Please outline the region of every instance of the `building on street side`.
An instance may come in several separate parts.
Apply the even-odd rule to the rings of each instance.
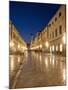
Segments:
[[[66,37],[66,8],[64,4],[62,7],[61,5],[59,9],[54,16],[50,21],[48,24],[49,36],[50,49],[50,53],[51,52],[59,54],[65,54],[66,50],[66,41],[65,43]]]
[[[37,49],[40,50],[41,48],[41,51],[46,52],[54,53],[57,54],[61,54],[65,55],[66,53],[66,6],[65,5],[61,5],[59,9],[55,14],[50,20],[48,24],[46,24],[48,25],[44,27],[41,31],[42,32],[38,32],[38,33],[34,38],[31,43],[31,49],[33,50]]]
[[[27,49],[27,46],[24,40],[20,35],[16,28],[10,20],[9,27],[9,39],[10,47],[9,45],[10,51],[10,53],[14,53],[23,52]]]

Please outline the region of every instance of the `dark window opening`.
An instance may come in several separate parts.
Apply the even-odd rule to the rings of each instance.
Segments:
[[[54,32],[52,32],[52,36],[54,39]]]
[[[49,28],[51,25],[52,24],[49,24]]]
[[[62,26],[59,26],[59,34],[62,34]]]
[[[57,36],[57,28],[55,31],[55,35]]]
[[[59,18],[61,15],[61,11],[59,14]]]
[[[56,16],[55,21],[57,21],[57,17]]]
[[[51,32],[50,34],[50,39],[51,37]]]
[[[53,22],[52,23],[53,25]]]

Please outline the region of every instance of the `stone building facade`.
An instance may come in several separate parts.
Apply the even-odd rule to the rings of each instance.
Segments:
[[[50,21],[48,24],[49,36],[50,50],[50,52],[59,53],[64,53],[65,52],[65,48],[66,44],[65,46],[66,42],[66,37],[65,39],[66,35],[66,8],[64,4],[62,7],[61,5],[59,9],[54,16]]]
[[[9,25],[9,45],[10,43],[9,48],[10,52],[25,52],[23,51],[27,49],[27,46],[24,40],[20,35],[16,28],[12,23],[10,20]]]
[[[31,44],[31,48],[32,50],[37,49],[39,49],[40,45],[41,46],[41,50],[45,52],[55,53],[56,55],[56,53],[59,54],[63,54],[63,56],[66,52],[66,6],[65,5],[61,5],[60,7],[53,17],[52,17],[47,25],[48,26],[45,26],[43,30],[40,32],[39,33],[41,34],[37,35],[36,36],[32,42],[34,42],[32,43]],[[38,44],[33,43],[36,42],[38,43]],[[36,47],[37,47],[39,48],[35,48]],[[36,39],[37,38],[39,39]]]

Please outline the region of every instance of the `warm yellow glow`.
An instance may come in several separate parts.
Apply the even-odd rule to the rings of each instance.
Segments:
[[[42,45],[40,45],[40,48],[42,48]]]
[[[64,32],[63,38],[63,42],[65,45],[66,41],[65,34]]]
[[[10,57],[12,58],[11,61],[11,71],[15,70],[14,69],[14,57]]]
[[[14,46],[14,42],[12,41],[10,41],[10,47],[13,47]]]
[[[55,60],[55,56],[52,56],[52,63],[54,66]]]
[[[18,45],[18,48],[20,48],[20,45]]]
[[[48,59],[49,58],[45,57],[45,65],[47,69],[48,67]]]
[[[56,46],[56,51],[58,51],[58,46]]]
[[[22,50],[27,50],[27,47],[23,46],[22,47],[21,46]]]
[[[50,48],[50,53],[52,50],[51,49],[51,45]]]
[[[62,44],[60,44],[60,52],[62,52],[63,48],[62,49]]]
[[[52,47],[52,51],[54,51],[54,44]]]
[[[36,46],[34,47],[29,48],[32,50],[34,49],[38,49],[40,47],[38,46]]]
[[[18,55],[18,63],[20,63],[20,57]]]
[[[47,47],[48,49],[49,44],[47,40],[45,43],[46,48]]]

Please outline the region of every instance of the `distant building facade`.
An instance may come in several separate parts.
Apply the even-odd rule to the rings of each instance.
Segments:
[[[27,46],[24,40],[20,35],[16,28],[12,23],[10,20],[9,25],[9,44],[10,42],[9,49],[10,47],[9,51],[10,49],[10,53],[13,52],[19,52],[17,51],[21,52],[25,52],[23,51],[27,49]]]

